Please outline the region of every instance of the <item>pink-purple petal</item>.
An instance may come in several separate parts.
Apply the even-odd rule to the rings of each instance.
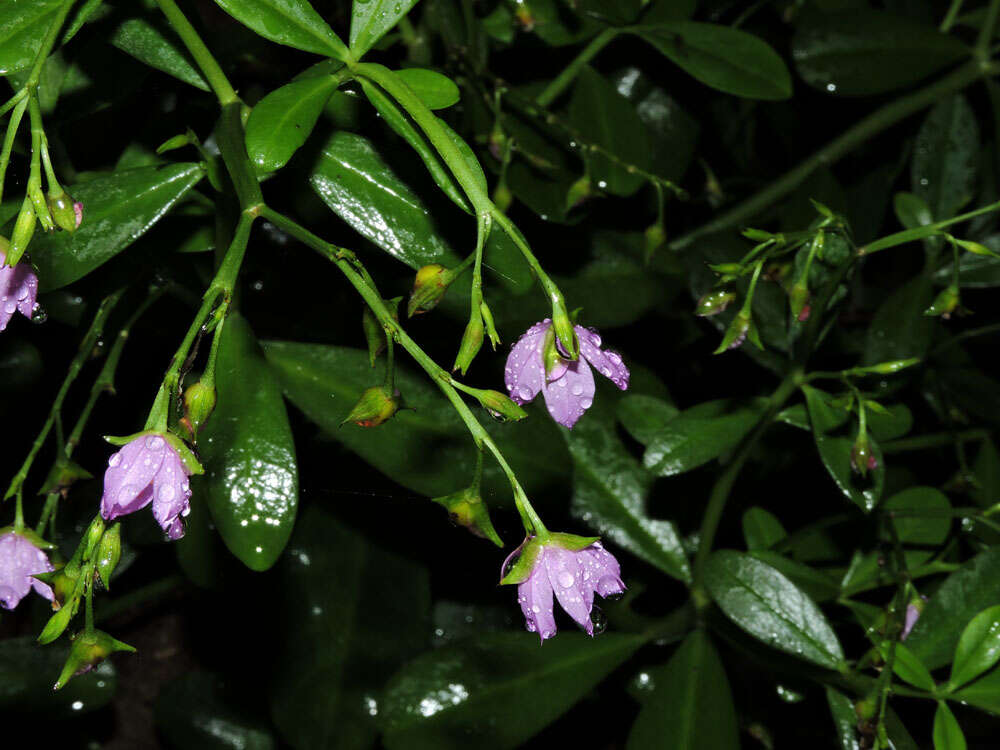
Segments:
[[[585,411],[592,405],[595,392],[595,384],[589,365],[581,359],[569,364],[563,376],[554,382],[544,384],[542,391],[548,411],[555,421],[568,428],[572,428]]]
[[[584,600],[584,590],[588,588],[583,581],[581,568],[577,560],[577,553],[555,545],[546,546],[543,555],[543,560],[551,586],[561,606],[588,634],[593,635],[593,624],[590,617],[593,600],[590,596],[590,607]]]
[[[155,519],[172,540],[183,536],[184,529],[181,517],[187,515],[190,507],[189,500],[191,493],[186,469],[178,454],[173,449],[168,447],[167,452],[158,471],[152,481],[152,511]]]
[[[159,470],[168,451],[173,452],[164,439],[156,434],[137,437],[109,458],[109,468],[105,471],[101,510],[102,516],[108,520],[134,512],[144,507],[153,499],[151,484],[153,478]]]
[[[579,340],[581,355],[600,373],[611,380],[620,390],[626,390],[629,384],[630,374],[620,355],[612,351],[604,351],[600,350],[601,338],[597,333],[579,326],[574,326]]]
[[[530,327],[512,347],[505,366],[505,384],[512,400],[521,405],[529,402],[535,398],[543,386],[545,378],[541,349],[544,343],[545,335],[551,323],[547,320]]]
[[[33,589],[51,601],[53,592],[47,585],[34,579],[34,575],[52,571],[53,567],[44,551],[38,548],[27,539],[14,532],[8,532],[0,536],[0,605],[7,609],[12,609]]]
[[[536,564],[532,575],[525,581],[518,586],[518,599],[526,621],[526,628],[531,632],[537,632],[542,641],[554,636],[557,631],[554,613],[553,591],[544,567]]]

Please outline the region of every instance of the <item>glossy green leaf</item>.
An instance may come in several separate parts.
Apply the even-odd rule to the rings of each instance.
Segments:
[[[676,407],[664,400],[655,397],[638,394],[624,396],[619,402],[617,413],[617,418],[632,437],[646,447],[659,430],[680,413]]]
[[[894,513],[892,522],[895,527],[898,539],[905,545],[917,545],[931,547],[941,544],[948,536],[952,522],[950,501],[944,494],[935,488],[918,486],[909,488],[888,498],[883,505],[885,511]],[[883,538],[888,542],[892,541],[888,533],[883,533]],[[922,553],[928,559],[933,553],[929,550]]]
[[[839,669],[843,664],[844,656],[836,636],[823,614],[813,601],[787,578],[772,567],[748,555],[723,549],[710,557],[705,570],[705,586],[712,598],[729,618],[747,632],[768,645],[829,669]]]
[[[379,709],[386,747],[390,750],[465,750],[471,746],[484,750],[503,750],[521,747],[523,742],[560,716],[638,649],[643,642],[641,637],[610,633],[591,639],[582,634],[563,632],[540,648],[537,635],[525,633],[495,633],[426,653],[406,666],[388,683]]]
[[[931,109],[918,132],[911,169],[912,191],[927,203],[935,220],[949,219],[972,199],[974,194],[980,156],[979,130],[977,118],[964,96],[956,94],[941,100]]]
[[[895,212],[898,219],[903,226],[910,229],[931,224],[934,219],[929,207],[924,199],[913,193],[899,192],[894,197],[893,203]]]
[[[644,24],[656,24],[686,19],[693,15],[699,0],[653,0],[648,6],[640,21]]]
[[[625,165],[642,165],[648,160],[649,144],[645,127],[629,101],[615,90],[614,86],[590,67],[583,67],[578,75],[570,103],[569,116],[570,123],[583,141],[599,147],[602,151],[586,151],[587,171],[593,188],[628,197],[642,186],[644,179],[641,175],[629,171]],[[612,155],[618,161],[613,161],[604,154]]]
[[[605,25],[597,19],[569,12],[560,0],[532,0],[528,8],[528,17],[533,24],[531,31],[547,45],[558,46],[573,44],[584,41],[599,32]]]
[[[412,490],[431,497],[445,495],[469,484],[476,450],[465,426],[437,388],[424,375],[396,365],[396,384],[411,409],[398,412],[391,420],[374,429],[340,424],[365,388],[379,381],[379,370],[371,370],[366,350],[276,341],[263,344],[267,356],[289,400],[332,436],[388,477]],[[481,418],[532,497],[548,486],[565,483],[569,460],[557,429],[547,417],[506,424],[496,423],[480,411]],[[500,500],[510,497],[509,485],[496,463],[487,459],[484,466],[484,497]]]
[[[1000,495],[1000,453],[992,439],[987,439],[982,442],[972,468],[978,486],[972,488],[971,495],[978,504],[984,507],[990,507]]]
[[[933,733],[934,750],[966,750],[967,744],[960,725],[949,707],[944,701],[939,701],[937,709],[934,716]]]
[[[412,8],[418,0],[354,0],[352,4],[352,12],[350,32],[350,50],[358,60],[380,39],[400,21]]]
[[[866,512],[870,512],[880,499],[885,473],[884,460],[876,442],[869,437],[869,445],[879,465],[865,477],[861,477],[852,469],[851,456],[855,438],[852,431],[848,437],[830,434],[842,421],[837,408],[830,405],[828,395],[809,386],[803,386],[815,441],[820,457],[829,474],[843,494]]]
[[[989,548],[969,561],[959,570],[951,574],[932,596],[907,639],[907,645],[929,669],[934,670],[948,663],[952,656],[963,629],[976,614],[988,608],[1000,605],[1000,591],[996,584],[1000,577],[1000,548]]]
[[[280,605],[282,632],[276,648],[276,672],[270,685],[271,716],[287,741],[297,750],[321,750],[327,748],[367,748],[373,744],[377,730],[373,716],[384,707],[378,693],[389,676],[430,640],[430,587],[426,569],[375,544],[313,505],[305,511],[280,568]]]
[[[280,169],[305,142],[312,131],[327,101],[337,86],[337,79],[332,76],[317,76],[291,82],[267,95],[254,107],[246,124],[246,145],[247,153],[258,172],[265,173]]]
[[[904,404],[889,404],[883,405],[888,413],[886,414],[875,411],[870,408],[866,409],[866,420],[867,428],[873,437],[879,442],[883,442],[899,438],[909,433],[913,425],[913,416],[911,410]]]
[[[204,91],[209,91],[209,87],[182,44],[169,29],[162,24],[145,18],[131,18],[122,22],[111,34],[109,38],[110,43],[127,54],[143,63]]]
[[[955,699],[1000,716],[1000,668],[995,667],[953,694]]]
[[[892,668],[895,675],[907,683],[924,690],[931,691],[935,690],[935,682],[927,668],[913,652],[903,642],[897,642],[894,646],[894,654]],[[879,649],[882,657],[887,663],[889,658],[889,649],[892,644],[882,640]]]
[[[839,582],[828,573],[778,553],[763,549],[749,551],[750,556],[767,564],[775,569],[790,580],[812,599],[817,602],[823,602],[835,599],[841,594],[841,587]]]
[[[245,698],[237,693],[218,676],[204,672],[188,672],[168,683],[160,691],[154,707],[154,720],[159,731],[171,747],[177,750],[272,750],[277,746],[268,725],[243,705]]]
[[[685,21],[635,27],[636,32],[687,73],[706,85],[727,93],[747,98],[768,100],[785,99],[791,96],[792,86],[790,74],[783,60],[767,43],[752,34],[723,25]]]
[[[18,0],[0,4],[0,75],[6,75],[20,70],[32,64],[48,28],[65,0]]]
[[[933,319],[922,314],[931,303],[933,295],[932,282],[924,275],[920,275],[898,287],[882,302],[870,324],[865,341],[863,364],[868,365],[914,357],[922,358],[928,350],[933,330]]]
[[[858,8],[838,13],[805,13],[792,42],[792,53],[798,72],[809,85],[824,91],[841,95],[866,95],[887,92],[908,86],[950,65],[968,54],[968,50],[956,37],[941,33],[934,27],[917,22],[903,16],[865,8]]]
[[[395,71],[397,77],[401,79],[421,100],[430,109],[435,110],[451,107],[460,100],[460,92],[458,86],[448,77],[436,71],[423,68],[405,68]]]
[[[198,445],[205,476],[193,478],[194,492],[207,502],[220,535],[232,553],[251,569],[261,571],[272,566],[286,545],[293,529],[298,503],[298,471],[293,440],[280,389],[260,351],[252,331],[240,315],[232,312],[225,324],[219,349],[216,376],[218,395],[217,407],[199,436]]]
[[[839,750],[860,750],[857,728],[858,721],[853,702],[844,694],[829,686],[825,689],[835,728]]]
[[[696,468],[735,448],[761,418],[764,406],[762,402],[755,402],[748,405],[738,405],[729,400],[722,399],[703,403],[683,411],[654,435],[650,441],[643,459],[643,464],[658,476],[673,476]]]
[[[744,537],[748,550],[764,550],[772,547],[788,535],[778,518],[768,511],[760,507],[754,506],[745,511],[742,518],[742,525]]]
[[[179,163],[161,167],[144,167],[120,171],[66,188],[76,199],[83,203],[84,218],[80,228],[74,233],[56,232],[35,236],[30,249],[32,262],[37,266],[41,291],[53,290],[80,279],[122,251],[159,221],[205,174],[201,163]]]
[[[949,684],[954,687],[959,687],[971,681],[994,666],[1000,659],[1000,605],[995,605],[977,614],[964,629],[957,645],[953,661]]]
[[[694,750],[704,748],[716,750],[736,750],[740,747],[737,718],[727,678],[723,665],[706,632],[699,629],[689,634],[666,665],[649,673],[655,685],[652,694],[646,700],[629,733],[626,750],[651,750],[668,747],[672,750]]]
[[[959,257],[959,284],[961,288],[991,288],[1000,286],[1000,259],[988,256],[964,252]],[[936,282],[940,284],[949,284],[953,277],[953,263],[948,263],[939,270],[934,276]],[[1000,236],[994,235],[983,241],[986,245],[995,251],[1000,247]]]
[[[216,0],[217,4],[228,13],[261,36],[275,42],[313,53],[346,61],[349,55],[347,48],[307,0]]]
[[[115,695],[117,682],[116,671],[110,661],[105,661],[88,674],[75,677],[60,691],[53,691],[52,687],[58,677],[69,652],[68,641],[41,647],[32,636],[0,639],[0,713],[9,716],[34,717],[38,720],[51,721],[70,718],[94,711],[108,704]]]

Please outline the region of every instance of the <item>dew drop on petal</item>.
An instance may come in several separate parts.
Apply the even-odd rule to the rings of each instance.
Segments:
[[[596,606],[594,606],[590,614],[590,618],[593,626],[593,631],[596,636],[602,633],[606,630],[608,622],[606,616],[601,609]]]
[[[591,398],[585,398],[580,401],[580,405],[583,409],[587,409],[591,407],[593,402]]]
[[[108,463],[109,467],[115,468],[120,464],[121,460],[121,456],[120,452],[116,452],[109,457]]]
[[[176,490],[174,486],[170,484],[165,484],[159,488],[157,495],[159,500],[166,502],[172,501],[176,495]]]
[[[557,579],[558,583],[564,588],[568,588],[572,586],[574,582],[574,576],[567,571],[563,571],[558,574]]]
[[[540,606],[536,604],[531,607],[531,611],[537,614],[541,612],[541,610]]]
[[[583,386],[579,383],[575,383],[571,389],[572,394],[578,396],[583,393]]]
[[[528,401],[531,397],[531,392],[529,388],[525,387],[521,387],[518,392],[519,397]]]
[[[163,447],[165,442],[161,436],[150,436],[146,438],[145,445],[148,450],[157,451],[161,450]]]

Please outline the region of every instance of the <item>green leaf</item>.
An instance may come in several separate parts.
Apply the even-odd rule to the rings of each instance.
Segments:
[[[374,744],[377,730],[374,719],[375,697],[387,678],[430,639],[430,601],[429,578],[425,569],[392,552],[383,549],[313,505],[307,508],[280,566],[280,608],[283,631],[276,647],[276,671],[270,683],[270,701],[273,720],[292,747],[313,750],[338,747],[368,748]]]
[[[778,518],[765,509],[756,506],[748,509],[744,513],[742,519],[743,533],[749,551],[770,549],[778,542],[787,537],[787,533]]]
[[[931,691],[935,690],[935,682],[927,668],[913,652],[903,642],[897,642],[894,647],[895,651],[892,668],[893,672],[901,679],[914,686],[924,690]],[[878,648],[884,660],[888,661],[891,644],[883,640]]]
[[[984,507],[990,507],[1000,495],[1000,455],[992,439],[986,439],[982,443],[972,468],[978,486],[971,489],[971,494],[976,503]]]
[[[951,687],[959,687],[971,681],[994,666],[1000,659],[1000,605],[995,605],[977,614],[968,624],[963,631],[955,651],[949,683]]]
[[[318,76],[291,82],[267,95],[254,107],[246,124],[246,147],[248,155],[259,173],[271,172],[283,167],[297,150],[304,144],[312,131],[327,101],[337,87],[337,79],[332,76]]]
[[[963,628],[978,613],[988,608],[1000,605],[1000,591],[996,584],[1000,577],[1000,548],[990,548],[976,556],[948,577],[929,601],[906,641],[907,645],[928,668],[934,670],[948,663],[954,652]]]
[[[395,71],[396,76],[401,79],[421,100],[429,109],[434,110],[447,108],[452,106],[460,100],[460,92],[458,86],[448,77],[433,70],[422,68],[407,68]]]
[[[868,430],[877,441],[882,442],[897,439],[909,433],[913,425],[913,416],[911,410],[904,404],[892,404],[885,407],[888,413],[883,414],[868,408],[866,412],[866,421]]]
[[[333,57],[345,63],[349,56],[348,49],[313,8],[307,0],[216,0],[217,4],[228,13],[261,36],[275,42],[327,57]]]
[[[630,102],[615,90],[614,86],[591,68],[586,66],[578,74],[569,109],[569,120],[583,141],[595,145],[618,159],[620,163],[616,163],[600,152],[586,151],[585,156],[589,178],[593,186],[616,195],[629,196],[642,186],[644,179],[641,175],[629,171],[620,164],[642,165],[648,160],[649,144],[645,127]]]
[[[741,407],[727,398],[703,403],[685,410],[652,436],[643,459],[643,464],[658,476],[673,476],[696,468],[735,448],[760,419],[765,405],[760,401]]]
[[[75,233],[56,232],[35,236],[30,249],[31,260],[37,266],[41,292],[57,289],[85,276],[122,251],[159,221],[205,174],[201,163],[178,163],[163,167],[144,167],[120,171],[69,187],[69,192],[84,205],[83,223]]]
[[[540,648],[537,635],[525,633],[496,633],[428,652],[407,665],[387,685],[379,708],[387,750],[466,750],[472,746],[481,750],[503,750],[521,747],[522,743],[563,714],[639,648],[644,639],[632,635],[605,634],[594,640],[578,633],[562,633]]]
[[[862,364],[869,365],[914,357],[923,358],[929,349],[933,328],[933,319],[923,315],[923,311],[930,305],[933,297],[933,289],[930,280],[924,275],[919,275],[899,287],[886,298],[876,312],[867,333]]]
[[[934,750],[966,750],[967,746],[965,738],[959,723],[950,709],[944,701],[939,701],[937,709],[934,716],[933,733]]]
[[[665,666],[653,671],[651,677],[655,686],[652,693],[646,700],[630,731],[626,750],[652,750],[668,746],[673,750],[693,750],[704,748],[715,750],[736,750],[740,747],[737,718],[729,685],[723,665],[705,630],[694,630],[684,641]]]
[[[20,716],[26,720],[31,717],[44,721],[67,719],[97,710],[108,704],[115,696],[117,679],[112,663],[106,660],[89,673],[73,678],[61,691],[53,691],[53,686],[69,653],[69,643],[65,642],[42,647],[30,636],[0,640],[0,713],[9,716]]]
[[[729,94],[748,98],[769,100],[786,99],[792,95],[791,77],[783,60],[767,43],[752,34],[722,25],[684,21],[634,27],[636,33],[689,74],[704,84]]]
[[[6,75],[26,68],[33,63],[42,41],[52,22],[65,0],[18,0],[14,2],[4,2],[0,7],[0,75]]]
[[[870,449],[879,463],[864,479],[853,471],[851,461],[854,437],[834,436],[826,433],[839,422],[836,409],[828,404],[829,396],[809,386],[802,386],[812,424],[814,438],[820,458],[834,482],[844,495],[866,512],[870,512],[876,505],[881,495],[885,473],[884,460],[876,442],[869,438]]]
[[[350,32],[350,50],[358,60],[380,39],[400,21],[412,8],[418,0],[355,0],[352,4],[352,14]]]
[[[617,418],[632,437],[643,445],[647,447],[658,431],[664,428],[666,424],[680,413],[676,407],[664,400],[655,397],[638,394],[623,396],[619,402],[617,413]]]
[[[161,23],[144,18],[130,18],[121,23],[111,34],[108,41],[117,48],[143,63],[204,91],[210,91],[209,86],[197,69],[186,50],[168,27]]]
[[[1000,668],[995,667],[971,683],[954,693],[954,699],[1000,716]]]
[[[979,130],[976,116],[964,96],[955,94],[937,103],[927,115],[918,133],[911,169],[912,191],[927,203],[935,220],[944,220],[952,217],[971,200],[974,194],[980,156]]]
[[[918,545],[926,547],[937,547],[947,538],[952,524],[951,503],[945,495],[935,488],[918,486],[909,488],[888,498],[882,506],[889,513],[899,539],[904,545]],[[934,554],[931,550],[922,550],[919,554],[923,562]],[[885,541],[892,542],[889,533],[883,532],[882,536]]]
[[[926,202],[920,197],[912,193],[900,192],[894,196],[893,206],[897,217],[901,224],[908,229],[924,226],[933,223],[934,219],[930,209]]]
[[[842,649],[829,623],[814,602],[788,579],[772,567],[748,555],[734,551],[722,550],[713,554],[708,561],[705,572],[705,586],[709,594],[727,616],[748,633],[772,647],[829,669],[840,669],[844,662]]]
[[[266,723],[246,707],[245,696],[238,694],[217,675],[197,671],[183,674],[165,685],[160,691],[154,706],[154,718],[157,729],[172,747],[178,750],[273,750],[276,746],[275,740]]]
[[[250,328],[238,313],[230,313],[222,333],[216,372],[218,404],[198,439],[205,475],[194,479],[196,493],[206,501],[222,539],[233,554],[253,570],[262,571],[272,566],[284,548],[292,532],[298,504],[298,471],[293,440],[280,389],[264,359]]]
[[[957,38],[941,33],[935,28],[895,14],[864,8],[857,8],[838,13],[805,13],[792,42],[792,53],[798,72],[809,85],[827,92],[847,96],[877,94],[906,87],[948,66],[969,54],[968,50]]]
[[[464,424],[447,401],[427,377],[396,365],[396,384],[411,410],[403,410],[378,428],[363,428],[352,425],[339,426],[364,389],[378,381],[378,372],[370,368],[367,351],[341,347],[274,341],[264,343],[265,352],[289,400],[333,437],[391,479],[428,497],[443,496],[469,484],[476,450]],[[557,428],[547,416],[522,423],[485,423],[530,496],[540,494],[545,487],[565,484],[569,460]],[[484,497],[501,500],[511,497],[508,482],[494,461],[484,462]]]
[[[796,560],[791,559],[778,553],[763,549],[759,549],[749,552],[750,556],[767,564],[775,569],[791,581],[813,600],[819,602],[829,601],[837,598],[841,592],[841,586],[831,575]]]
[[[839,750],[860,750],[857,728],[858,718],[852,701],[842,693],[829,686],[825,689],[837,735]]]

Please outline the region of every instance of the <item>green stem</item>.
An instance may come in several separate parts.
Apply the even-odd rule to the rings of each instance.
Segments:
[[[25,97],[18,101],[11,115],[0,154],[0,201],[2,201],[5,181],[5,176],[9,165],[16,134],[28,106],[28,99]]]
[[[557,77],[553,79],[535,99],[536,103],[543,107],[547,107],[564,92],[575,79],[582,68],[618,35],[619,29],[609,27],[592,39],[586,46]]]
[[[239,104],[240,100],[216,60],[193,27],[173,0],[155,0],[168,21],[180,38],[199,67],[206,80],[222,105]]]
[[[944,228],[963,222],[980,215],[1000,209],[1000,201],[993,203],[951,218],[943,220],[914,229],[903,230],[883,237],[857,249],[856,253],[860,256],[867,255],[918,239],[922,239],[941,234]]]
[[[733,485],[741,470],[757,442],[770,425],[774,417],[798,387],[802,373],[796,369],[785,378],[767,399],[767,408],[748,437],[744,440],[723,472],[713,486],[703,518],[699,535],[699,542],[693,565],[692,598],[698,610],[704,610],[710,601],[704,590],[704,579],[705,565],[711,553],[714,539]]]
[[[6,116],[7,112],[14,108],[20,101],[26,97],[27,91],[22,88],[17,91],[9,100],[2,105],[0,105],[0,117]]]
[[[909,116],[935,103],[951,93],[963,89],[988,73],[978,61],[965,63],[951,73],[913,93],[901,97],[870,114],[769,185],[716,218],[670,243],[670,250],[680,250],[691,246],[697,239],[741,224],[792,192],[817,170],[831,165],[876,135]]]
[[[977,56],[983,63],[987,63],[990,57],[990,45],[997,25],[998,17],[1000,14],[1000,0],[991,0],[987,10],[986,17],[981,28],[978,36],[975,50]]]
[[[943,33],[949,32],[962,8],[965,0],[953,0],[950,6],[938,29]]]

